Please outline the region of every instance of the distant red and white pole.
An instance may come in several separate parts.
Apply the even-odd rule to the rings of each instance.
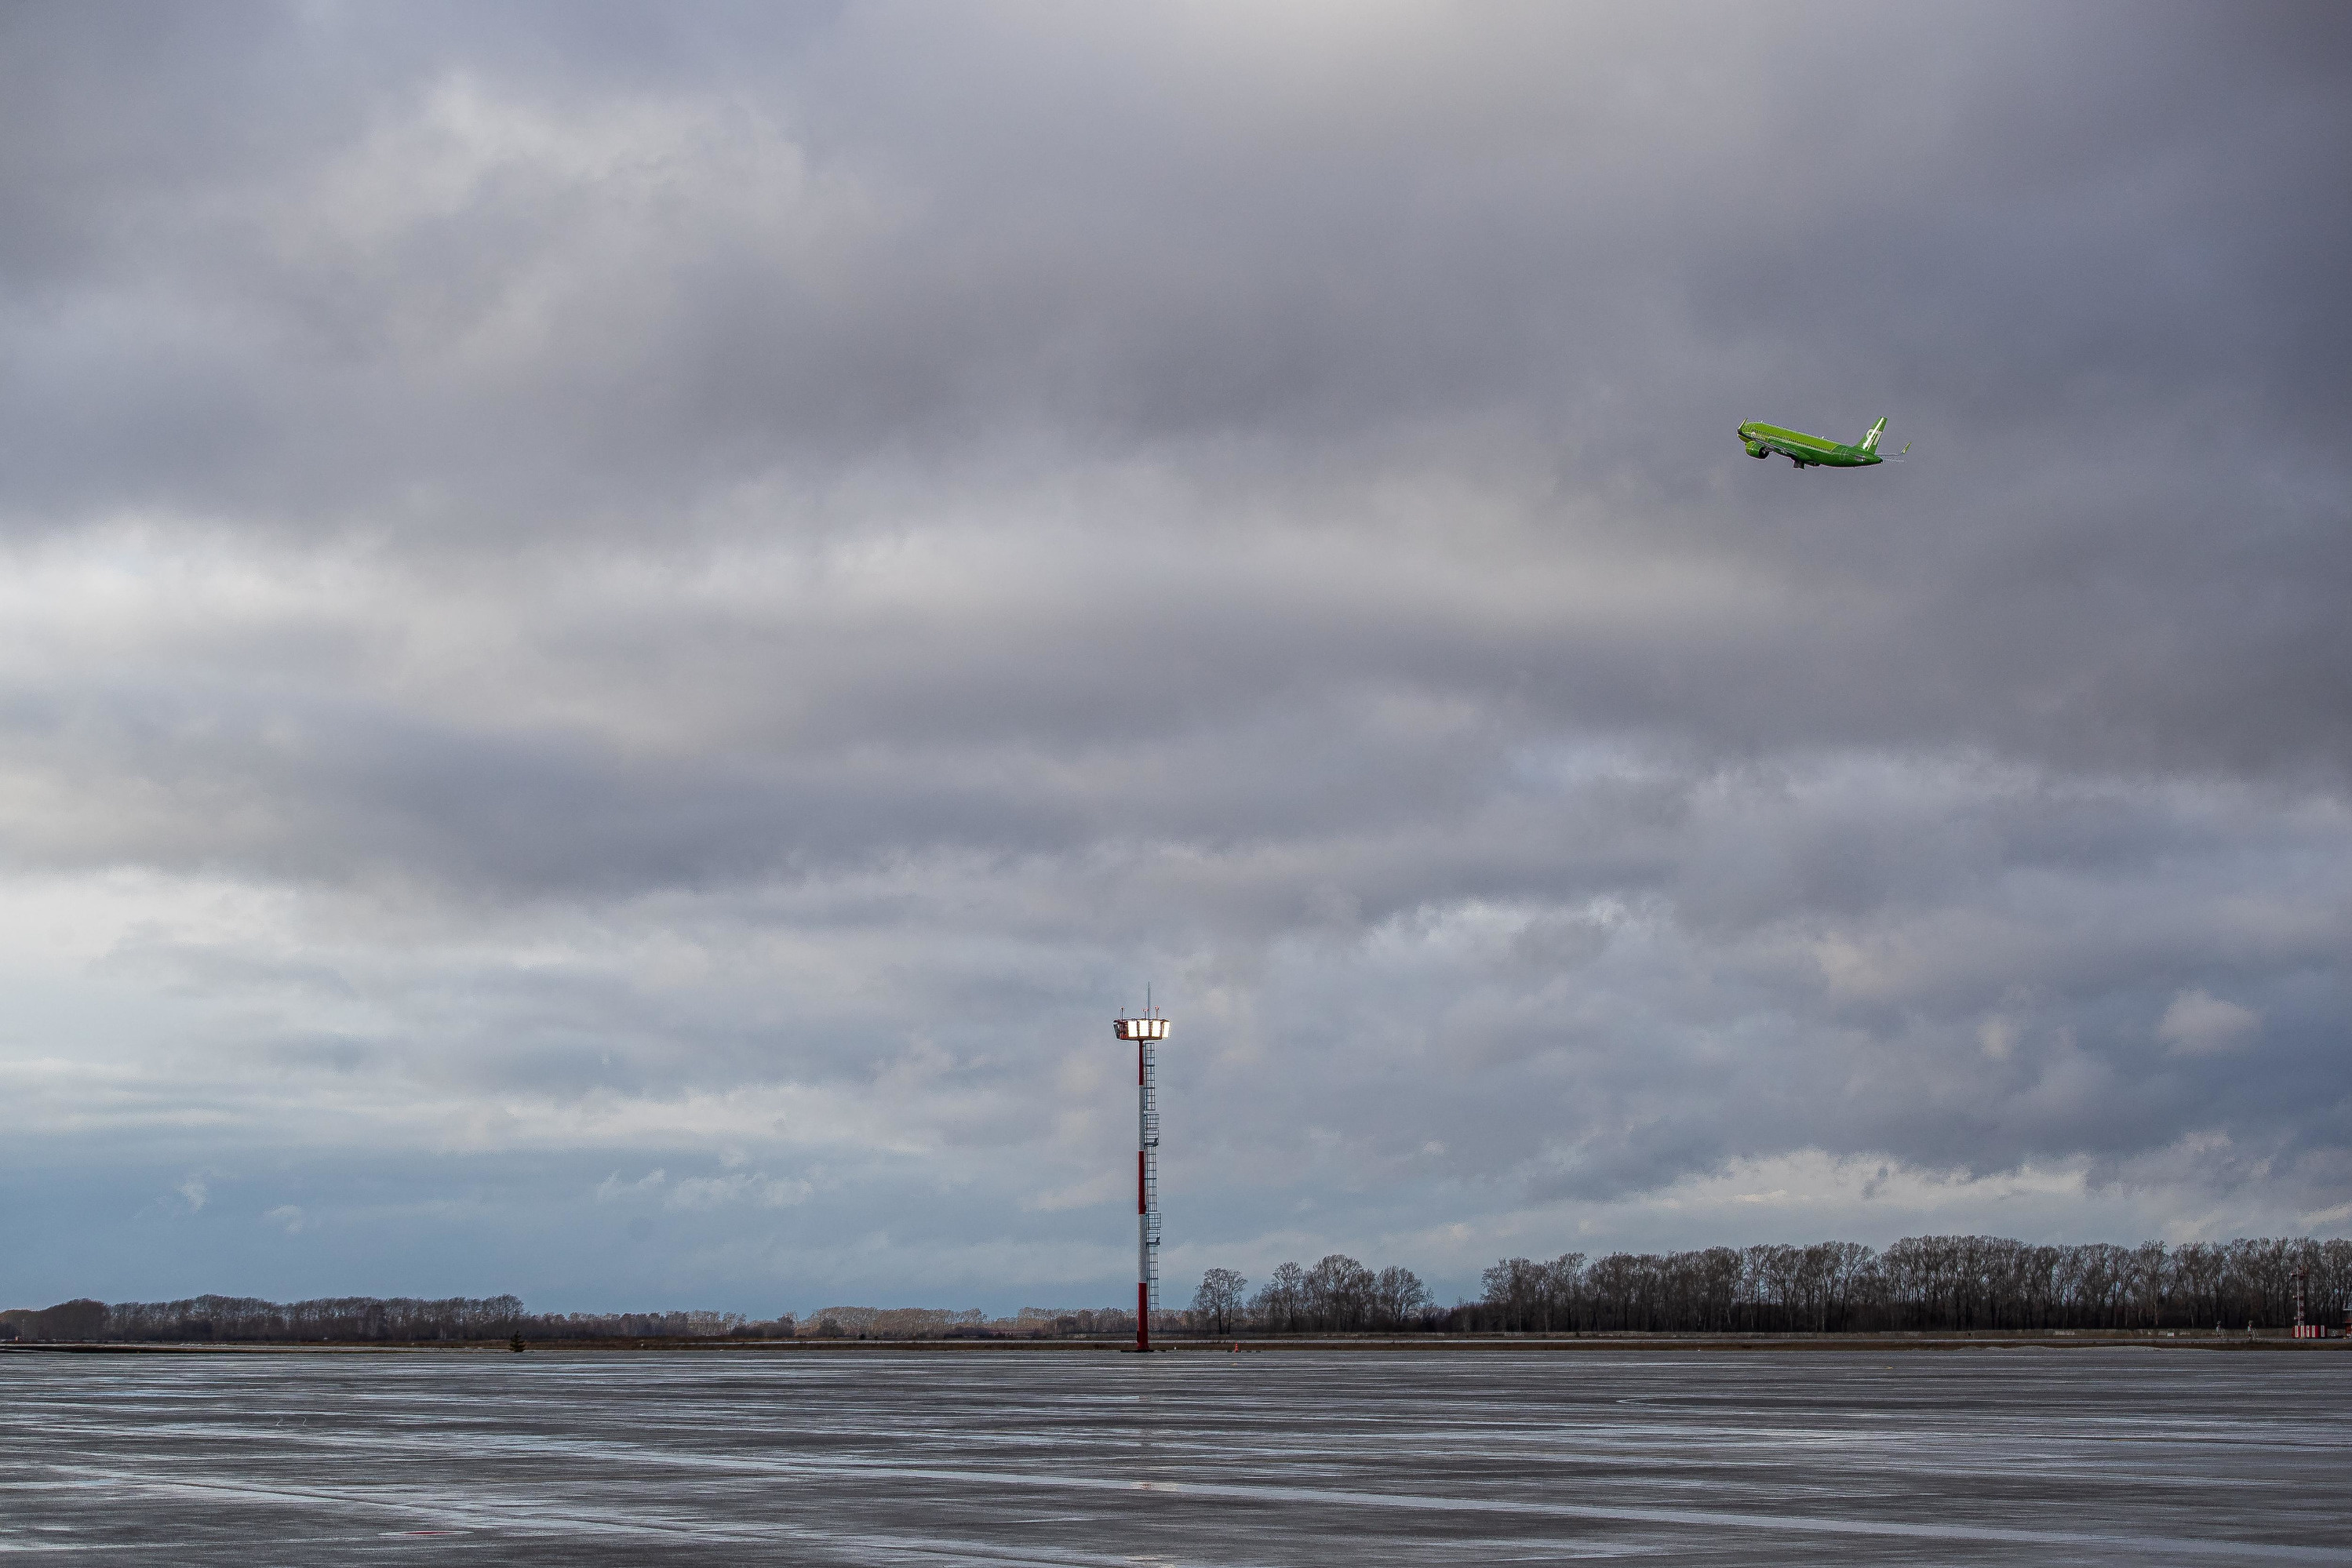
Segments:
[[[1138,1199],[1139,1228],[1137,1351],[1150,1351],[1150,1325],[1156,1306],[1158,1280],[1157,1259],[1160,1226],[1156,1190],[1156,1152],[1160,1135],[1154,1082],[1154,1046],[1167,1038],[1169,1022],[1148,1005],[1145,1016],[1115,1019],[1115,1038],[1137,1045],[1139,1100]]]

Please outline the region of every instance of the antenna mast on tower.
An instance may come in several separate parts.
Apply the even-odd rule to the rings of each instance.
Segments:
[[[1138,1018],[1121,1017],[1115,1020],[1115,1039],[1137,1045],[1139,1100],[1138,1202],[1139,1229],[1139,1262],[1136,1351],[1150,1351],[1150,1325],[1157,1306],[1158,1282],[1157,1252],[1160,1242],[1160,1219],[1157,1201],[1157,1151],[1160,1131],[1154,1083],[1154,1046],[1167,1038],[1169,1023],[1148,1000],[1145,1014]]]

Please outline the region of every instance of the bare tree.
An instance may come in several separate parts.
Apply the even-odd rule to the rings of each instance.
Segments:
[[[1246,1281],[1239,1272],[1220,1267],[1205,1271],[1192,1307],[1195,1327],[1217,1335],[1226,1335],[1242,1309]]]
[[[1371,1288],[1373,1326],[1391,1330],[1410,1325],[1429,1304],[1430,1297],[1424,1285],[1412,1270],[1395,1265],[1381,1269]]]
[[[1328,1332],[1348,1332],[1362,1328],[1370,1308],[1376,1276],[1357,1260],[1343,1254],[1328,1254],[1306,1273],[1304,1314],[1315,1329]]]
[[[1250,1311],[1258,1327],[1269,1333],[1291,1333],[1305,1326],[1301,1319],[1306,1306],[1306,1274],[1296,1262],[1286,1261],[1276,1268],[1273,1276],[1252,1300]]]

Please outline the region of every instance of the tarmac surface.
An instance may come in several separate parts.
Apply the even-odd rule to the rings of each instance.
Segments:
[[[1924,1354],[1368,1353],[1194,1354],[498,1354],[0,1356],[0,1553],[89,1553],[124,1563],[491,1563],[1212,1564],[1549,1563],[1625,1557],[1684,1563],[2352,1563],[2352,1436],[2347,1427],[2352,1354],[2010,1349]]]

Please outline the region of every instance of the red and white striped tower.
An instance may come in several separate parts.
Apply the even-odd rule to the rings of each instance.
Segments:
[[[1156,1162],[1160,1131],[1154,1084],[1154,1046],[1167,1038],[1169,1022],[1149,1005],[1144,1017],[1121,1017],[1115,1020],[1115,1038],[1136,1043],[1138,1058],[1139,1111],[1138,1195],[1139,1232],[1139,1271],[1136,1350],[1150,1351],[1150,1326],[1157,1303],[1158,1271],[1157,1261],[1160,1220],[1158,1209]]]

